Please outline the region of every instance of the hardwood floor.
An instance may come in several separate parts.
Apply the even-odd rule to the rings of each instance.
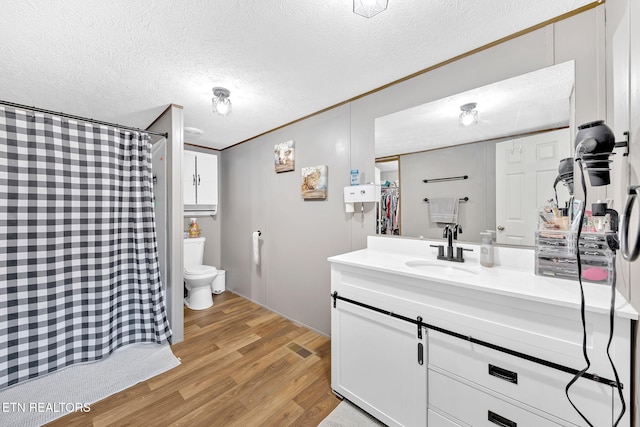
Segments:
[[[50,426],[239,426],[315,426],[337,406],[339,401],[330,390],[330,340],[245,299],[227,291],[214,297],[214,306],[207,310],[193,311],[185,308],[185,341],[172,346],[173,353],[182,361],[180,366],[91,405],[91,412],[70,414],[46,425]]]

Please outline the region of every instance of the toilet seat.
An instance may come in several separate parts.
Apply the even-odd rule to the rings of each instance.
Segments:
[[[218,271],[216,267],[204,265],[198,265],[194,266],[188,266],[184,268],[184,278],[198,278],[204,276],[212,275],[213,276],[217,275]]]

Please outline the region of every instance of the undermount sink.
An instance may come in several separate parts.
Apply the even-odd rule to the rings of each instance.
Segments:
[[[464,267],[449,261],[441,261],[419,260],[414,260],[405,262],[405,266],[427,272],[439,272],[445,274],[455,274],[460,273],[464,274],[477,275],[479,271],[475,271],[472,267]]]

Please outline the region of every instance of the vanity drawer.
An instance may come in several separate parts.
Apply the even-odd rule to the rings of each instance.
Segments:
[[[429,378],[428,385],[429,407],[437,409],[473,427],[552,427],[561,425],[514,405],[462,383],[433,370],[429,370],[428,374]]]
[[[461,425],[454,422],[445,417],[438,413],[430,409],[428,411],[428,415],[427,419],[428,419],[427,425],[430,427],[462,427]]]
[[[573,378],[571,374],[533,362],[526,360],[457,338],[429,330],[428,365],[451,374],[542,411],[575,424],[582,425],[582,420],[572,407],[565,394],[565,386]],[[586,379],[582,379],[571,387],[571,398],[595,425],[611,425],[611,417],[612,387]]]

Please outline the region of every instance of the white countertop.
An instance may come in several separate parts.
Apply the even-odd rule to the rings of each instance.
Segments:
[[[470,252],[464,251],[465,263],[436,260],[437,250],[429,245],[446,245],[446,242],[387,237],[368,236],[368,248],[328,258],[331,263],[364,268],[371,270],[439,282],[445,284],[555,305],[579,309],[581,301],[579,283],[575,281],[534,275],[534,249],[528,249],[495,247],[496,266],[490,268],[481,266],[478,259],[480,245],[462,243],[458,246],[474,250]],[[610,304],[610,286],[583,282],[585,298],[585,310],[593,312],[608,313]],[[616,289],[616,316],[637,320],[639,316],[637,312]],[[407,261],[428,264],[423,268],[416,268],[408,266]]]

